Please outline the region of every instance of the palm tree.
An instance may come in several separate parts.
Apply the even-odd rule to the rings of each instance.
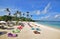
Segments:
[[[22,12],[18,12],[20,18],[22,16],[21,13]]]
[[[29,12],[25,12],[28,14],[26,15],[28,19],[29,15]]]
[[[11,14],[10,9],[9,11],[9,7],[8,9],[7,7],[5,11],[7,12],[7,17],[6,21],[8,21],[8,19],[11,20],[9,17]]]
[[[5,12],[6,10],[7,12],[7,16],[8,14],[6,21],[8,25],[9,27],[10,25],[11,19],[12,19],[10,15],[11,15],[11,13],[9,9],[10,8],[6,8]]]
[[[24,18],[25,13],[21,14],[23,15]]]
[[[15,24],[17,24],[19,19],[18,19],[17,19],[19,14],[19,18],[21,17],[21,12],[17,11],[16,12],[14,15],[17,20],[17,23]]]
[[[16,12],[17,17],[19,15],[20,18],[21,16],[21,12],[17,11]]]
[[[6,9],[8,16],[11,15],[9,8],[6,8]]]
[[[33,16],[32,14],[31,17]]]
[[[21,12],[17,11],[15,11],[17,12],[13,14],[15,15],[13,16],[18,17],[18,14],[20,18],[21,16]]]

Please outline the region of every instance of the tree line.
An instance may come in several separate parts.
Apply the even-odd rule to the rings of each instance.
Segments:
[[[11,13],[12,14],[10,10],[8,9],[10,8],[6,8],[5,10],[7,13],[6,14],[8,15],[0,16],[0,22],[1,20],[6,21],[33,21],[35,20],[32,20],[32,16],[34,15],[30,15],[28,11],[27,10],[26,14],[21,12],[22,11],[16,11],[13,15],[12,17]],[[24,17],[25,16],[27,17]]]

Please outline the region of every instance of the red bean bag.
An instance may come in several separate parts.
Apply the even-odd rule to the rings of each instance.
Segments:
[[[18,26],[17,28],[21,30],[22,28],[23,30],[23,26]]]

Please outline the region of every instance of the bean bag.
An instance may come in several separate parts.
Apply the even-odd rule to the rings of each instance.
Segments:
[[[40,34],[41,33],[37,31],[33,31],[35,35],[36,34]]]
[[[14,33],[19,33],[21,31],[18,29],[16,29],[11,31]]]
[[[19,35],[17,34],[8,33],[8,37],[17,37]]]
[[[7,27],[1,26],[0,25],[0,29],[7,29]]]
[[[33,28],[32,26],[32,30],[36,30]]]
[[[38,28],[36,28],[37,31],[42,31]]]
[[[21,30],[22,28],[23,30],[23,26],[18,26],[17,28]]]

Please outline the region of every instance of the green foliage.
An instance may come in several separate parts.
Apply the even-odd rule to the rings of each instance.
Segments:
[[[5,16],[1,16],[0,20],[9,21],[7,20],[11,21],[12,17],[11,16],[3,15]]]
[[[16,17],[4,15],[5,16],[0,16],[0,20],[7,21],[35,21],[31,19],[32,18],[20,17],[21,18],[17,17]]]

